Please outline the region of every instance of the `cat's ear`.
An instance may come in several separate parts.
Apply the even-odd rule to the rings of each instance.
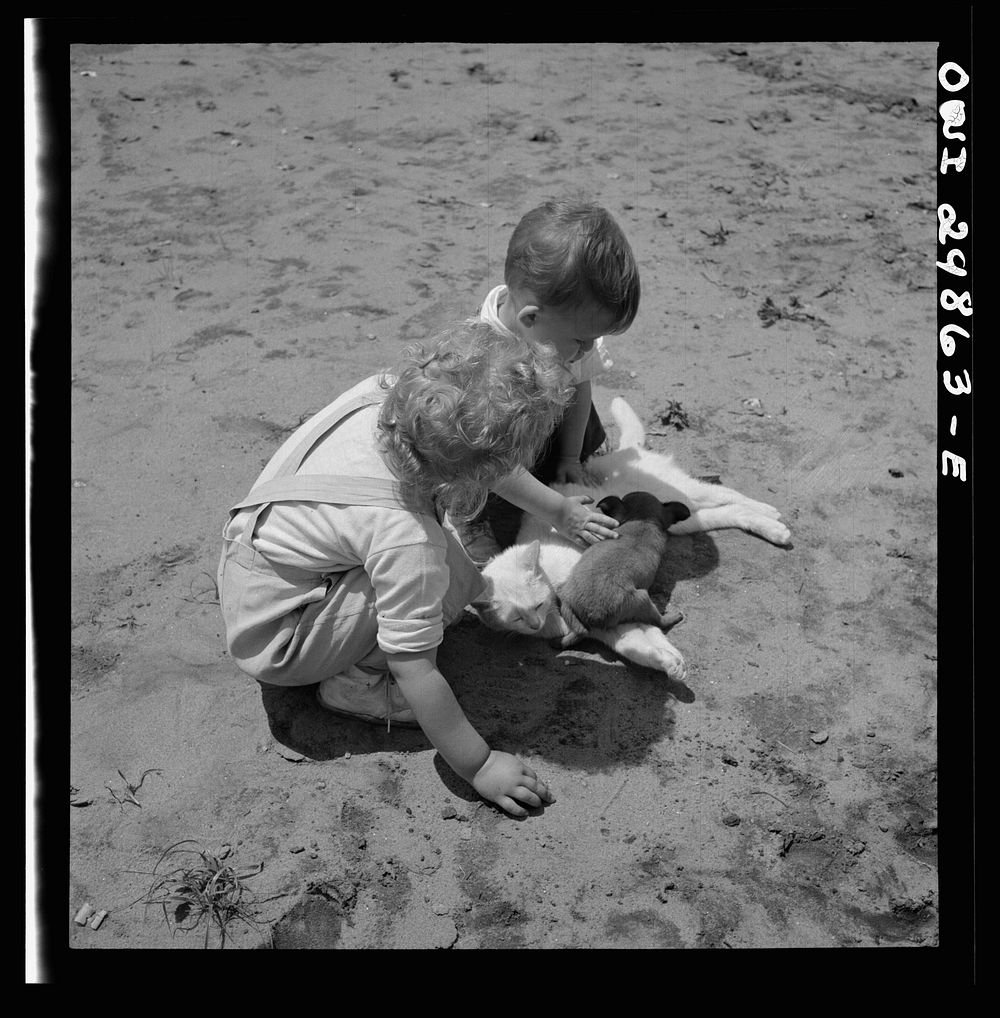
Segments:
[[[690,517],[690,509],[683,503],[676,501],[662,503],[667,526],[686,520]]]
[[[485,586],[481,594],[474,600],[469,603],[469,606],[478,611],[482,608],[488,608],[493,602],[495,587],[493,577],[482,574]]]
[[[540,543],[537,539],[523,546],[518,549],[518,566],[523,569],[530,570],[537,570],[538,566],[540,549]]]
[[[469,604],[475,608],[478,605],[490,605],[493,601],[493,597],[496,586],[492,576],[488,576],[483,572],[483,591],[476,601],[470,601]]]

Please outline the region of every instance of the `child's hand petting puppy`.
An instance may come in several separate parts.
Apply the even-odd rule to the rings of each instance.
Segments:
[[[595,500],[588,495],[565,496],[554,525],[556,530],[562,535],[582,547],[610,538],[617,538],[618,521],[602,513],[593,511],[586,507]]]

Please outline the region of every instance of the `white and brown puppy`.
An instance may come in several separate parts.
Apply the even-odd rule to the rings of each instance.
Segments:
[[[591,629],[605,629],[627,622],[644,622],[666,629],[678,622],[682,616],[675,609],[662,615],[651,600],[648,590],[655,578],[667,545],[669,527],[690,517],[690,509],[680,501],[661,502],[650,492],[634,491],[621,498],[609,495],[597,503],[597,510],[619,521],[618,538],[594,544],[582,555],[565,582],[557,591],[560,602],[560,612],[569,632],[560,640],[563,647],[571,646]]]

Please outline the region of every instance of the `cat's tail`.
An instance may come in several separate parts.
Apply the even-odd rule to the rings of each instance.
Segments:
[[[610,408],[613,421],[618,426],[620,433],[618,448],[622,449],[631,447],[638,448],[645,448],[645,430],[641,421],[629,404],[623,397],[618,396],[612,400]]]

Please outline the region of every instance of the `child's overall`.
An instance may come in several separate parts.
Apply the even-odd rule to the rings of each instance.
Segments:
[[[308,425],[302,438],[281,461],[276,472],[230,510],[218,574],[218,586],[230,654],[241,669],[262,683],[291,686],[317,683],[355,664],[385,666],[385,657],[377,645],[378,626],[374,590],[362,565],[337,573],[320,575],[313,571],[273,565],[254,549],[254,538],[259,516],[272,502],[293,500],[398,509],[437,517],[429,500],[417,501],[397,482],[376,478],[306,474],[296,475],[299,466],[316,443],[354,411],[382,401],[373,379],[372,390],[320,412]],[[450,625],[483,590],[486,583],[457,540],[447,530],[441,530],[447,542],[446,562],[450,571],[449,588],[443,603],[444,625]],[[232,521],[241,509],[254,508],[244,528],[233,534]]]

